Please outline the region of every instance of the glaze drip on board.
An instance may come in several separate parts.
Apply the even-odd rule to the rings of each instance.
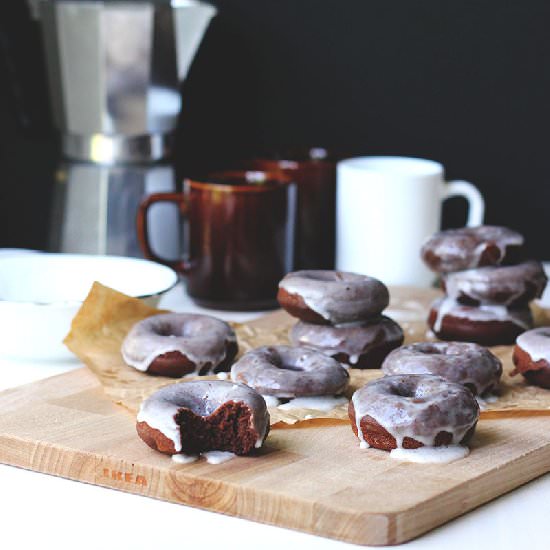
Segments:
[[[189,455],[182,453],[178,453],[171,456],[172,461],[178,464],[187,464],[195,462],[201,457],[205,458],[209,464],[220,464],[228,461],[236,457],[235,453],[224,451],[209,451],[201,453],[200,455]]]
[[[302,409],[310,409],[322,411],[329,411],[337,407],[348,403],[348,399],[343,396],[312,396],[308,397],[297,397],[284,404],[281,404],[277,407],[283,410]]]
[[[460,445],[454,445],[450,446],[443,446],[435,447],[425,446],[414,449],[409,449],[397,448],[390,451],[390,457],[400,461],[425,464],[447,464],[466,457],[470,452],[468,447]]]

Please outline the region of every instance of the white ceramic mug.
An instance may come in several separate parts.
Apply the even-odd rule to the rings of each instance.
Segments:
[[[482,225],[484,214],[484,200],[476,187],[467,181],[445,181],[443,165],[430,160],[413,158],[389,157],[361,157],[344,160],[337,164],[337,200],[336,269],[367,274],[375,277],[390,285],[430,286],[435,276],[423,263],[420,257],[420,248],[427,238],[440,229],[442,201],[453,196],[464,196],[469,204],[467,226]]]

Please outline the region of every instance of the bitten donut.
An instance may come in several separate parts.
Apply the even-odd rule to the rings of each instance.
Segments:
[[[380,316],[351,326],[341,327],[324,326],[307,323],[300,321],[293,326],[290,332],[290,340],[293,345],[314,348],[334,358],[339,362],[348,364],[353,368],[365,369],[378,368],[388,353],[403,343],[404,335],[400,326],[390,318],[384,316]]]
[[[253,449],[261,447],[269,430],[269,416],[264,399],[254,390],[244,385],[226,381],[191,381],[173,384],[158,390],[143,402],[138,413],[136,429],[140,438],[149,446],[159,452],[171,455],[178,453],[193,454],[215,450],[232,452],[239,455],[249,454]]]
[[[550,390],[550,327],[542,327],[525,332],[518,337],[513,352],[513,361],[516,368],[512,374],[521,373],[526,379],[530,383]]]
[[[530,261],[512,266],[487,267],[446,274],[443,278],[443,286],[447,295],[462,304],[474,306],[489,304],[504,305],[510,307],[524,306],[534,299],[541,296],[547,283],[547,278],[541,263],[537,261]]]
[[[487,349],[474,343],[456,342],[420,342],[398,348],[390,353],[386,358],[382,366],[382,371],[387,375],[423,374],[439,376],[450,382],[461,384],[471,390],[474,395],[482,395],[497,390],[502,372],[502,362]]]
[[[517,336],[523,332],[533,327],[533,321],[529,306],[516,309],[512,309],[499,305],[483,305],[476,307],[463,305],[450,298],[443,298],[437,300],[432,304],[428,319],[428,324],[437,337],[443,340],[454,340],[472,342],[487,346],[513,344]]]
[[[449,382],[440,377],[429,375],[404,375],[387,376],[368,383],[353,394],[348,411],[353,431],[364,445],[388,451],[397,448],[414,449],[424,446],[456,445],[467,443],[472,436],[479,416],[479,406],[471,392],[462,385]]]
[[[335,325],[360,321],[366,318],[379,315],[389,304],[389,293],[387,287],[377,279],[363,275],[345,272],[325,270],[295,271],[288,274],[281,280],[277,297],[280,304],[287,312],[303,321],[315,324],[328,324]]]
[[[515,263],[519,260],[524,240],[522,235],[508,228],[496,226],[483,225],[483,226],[447,230],[436,233],[426,241],[421,250],[422,257],[427,266],[433,271],[441,273],[459,271],[479,267]]]
[[[229,370],[231,362],[237,353],[238,347],[235,333],[227,323],[209,316],[196,314],[168,313],[149,317],[134,325],[124,340],[121,350],[124,361],[130,366],[147,373],[172,377],[180,377],[191,374],[205,374]]]
[[[349,380],[349,373],[336,360],[320,352],[308,348],[279,345],[261,347],[248,352],[231,367],[231,379],[236,382],[241,382],[253,388],[261,394],[282,398],[289,398],[311,396],[340,395],[346,388]]]

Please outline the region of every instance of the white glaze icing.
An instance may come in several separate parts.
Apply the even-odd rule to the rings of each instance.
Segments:
[[[171,459],[176,463],[181,464],[185,464],[192,463],[196,461],[201,457],[205,458],[208,463],[213,464],[220,464],[232,459],[236,457],[234,453],[226,451],[207,451],[197,455],[189,455],[182,453],[172,455]]]
[[[213,464],[220,464],[228,461],[236,457],[234,453],[226,451],[208,451],[200,454],[207,460],[208,463]]]
[[[414,449],[409,449],[397,448],[390,451],[390,457],[395,460],[417,463],[432,463],[446,464],[464,458],[469,455],[469,448],[461,445],[453,445],[451,446],[445,446],[431,447],[425,446]]]
[[[451,273],[444,275],[445,289],[447,296],[456,300],[462,296],[466,296],[483,304],[498,304],[507,306],[521,299],[527,301],[540,297],[546,285],[547,279],[541,264],[536,261],[529,261],[513,266],[486,267]]]
[[[343,353],[348,356],[350,365],[357,364],[362,355],[380,346],[393,341],[396,346],[401,344],[403,340],[403,332],[400,326],[388,317],[380,316],[364,322],[360,325],[349,328],[342,328],[311,324],[300,321],[292,327],[289,335],[292,345],[311,347],[331,356]]]
[[[504,227],[484,225],[486,226],[470,227],[446,230],[436,233],[425,242],[421,250],[421,254],[427,265],[432,269],[443,273],[464,270],[478,267],[482,255],[489,245],[495,245],[499,251],[499,257],[495,262],[498,266],[504,257],[508,246],[522,246],[524,242],[522,235],[510,229]],[[438,261],[434,264],[433,257],[437,257]]]
[[[125,338],[122,345],[121,352],[124,360],[128,365],[145,372],[156,357],[165,353],[177,351],[184,355],[197,366],[194,372],[188,375],[195,375],[204,365],[210,365],[210,370],[214,369],[225,359],[227,343],[236,341],[236,335],[229,325],[223,321],[206,315],[192,314],[168,313],[149,317],[135,324]]]
[[[433,326],[433,331],[437,332],[441,331],[443,318],[454,308],[460,306],[454,299],[450,298],[444,298],[437,300],[432,304],[432,308],[437,307],[437,316]]]
[[[280,402],[279,398],[269,395],[265,395],[261,394],[264,399],[268,408],[275,408],[275,407],[279,406]]]
[[[487,405],[495,402],[498,401],[498,396],[494,395],[486,395],[482,397],[478,396],[475,396],[476,400],[477,401],[480,408],[480,410],[485,410],[487,409]]]
[[[302,409],[310,409],[322,411],[329,411],[334,408],[348,403],[347,397],[341,396],[316,396],[314,397],[298,397],[293,399],[286,403],[279,405],[278,408],[283,410]]]
[[[289,293],[301,296],[307,306],[332,324],[346,323],[353,322],[379,314],[389,304],[389,295],[387,287],[377,279],[363,275],[353,273],[327,270],[306,270],[288,273],[279,283],[279,287]]]
[[[469,320],[475,322],[510,322],[523,329],[527,330],[532,327],[533,322],[531,313],[528,307],[521,309],[509,309],[505,306],[501,305],[494,305],[466,306],[458,303],[452,298],[445,297],[437,300],[430,306],[438,312],[432,329],[437,333],[441,330],[444,317],[448,315]]]
[[[362,449],[366,449],[370,448],[370,446],[366,441],[362,440],[361,439],[359,446]],[[362,438],[362,433],[361,436]]]
[[[182,453],[178,453],[171,456],[172,461],[179,464],[186,464],[194,462],[198,460],[199,456],[197,455],[189,455]]]
[[[550,327],[541,327],[525,332],[517,337],[516,344],[531,357],[532,361],[536,362],[542,360],[544,360],[550,363]]]
[[[370,382],[355,392],[352,398],[359,441],[365,441],[360,425],[363,418],[367,415],[375,420],[395,438],[397,447],[402,447],[403,441],[406,437],[412,438],[426,446],[434,446],[436,436],[440,432],[449,432],[452,438],[450,444],[458,445],[471,427],[475,425],[479,416],[479,407],[470,391],[462,385],[449,382],[438,376],[413,374],[388,376]]]
[[[390,353],[386,358],[382,366],[382,372],[387,375],[422,374],[428,374],[440,376],[451,382],[458,383],[473,388],[478,396],[497,388],[502,372],[502,362],[486,348],[475,343],[457,342],[420,342],[398,348]]]
[[[342,393],[347,387],[349,380],[349,374],[336,360],[316,350],[304,347],[280,346],[264,346],[250,351],[232,366],[231,373],[232,380],[244,383],[258,391],[263,395],[269,395],[279,398],[291,398],[305,396],[334,395]]]
[[[240,402],[249,407],[252,413],[251,420],[254,429],[258,436],[255,446],[259,448],[262,444],[269,424],[269,416],[265,402],[261,396],[254,390],[243,384],[237,384],[227,381],[204,381],[200,380],[173,384],[160,389],[142,402],[137,417],[137,422],[146,422],[150,427],[158,430],[173,443],[176,453],[180,452],[182,448],[181,434],[176,421],[176,416],[181,409],[187,408],[197,415],[207,417],[227,401]]]

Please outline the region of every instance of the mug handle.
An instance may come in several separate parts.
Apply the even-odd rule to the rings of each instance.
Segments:
[[[485,202],[479,190],[471,183],[464,180],[453,180],[444,184],[443,195],[443,200],[456,196],[463,196],[468,202],[468,214],[466,226],[478,226],[483,224],[485,208]]]
[[[182,215],[185,215],[187,211],[187,203],[183,193],[156,193],[148,196],[140,203],[136,218],[137,234],[141,250],[146,258],[168,266],[180,273],[184,273],[188,271],[189,265],[183,260],[168,260],[157,255],[153,250],[150,244],[148,226],[148,212],[150,207],[159,202],[173,202],[177,204]]]

